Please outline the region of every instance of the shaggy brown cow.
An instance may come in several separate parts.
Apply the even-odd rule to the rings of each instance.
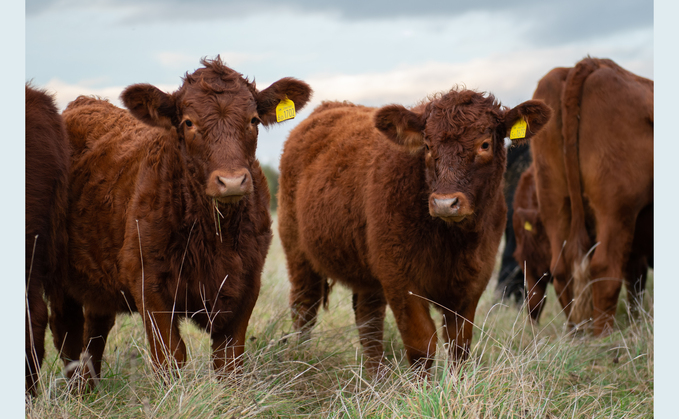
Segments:
[[[611,330],[623,276],[629,284],[637,281],[625,273],[629,264],[640,266],[641,261],[628,259],[640,257],[631,252],[637,218],[642,209],[653,204],[653,81],[632,74],[610,60],[587,57],[572,68],[555,68],[540,81],[533,97],[544,101],[556,111],[556,115],[543,131],[533,139],[531,146],[534,164],[540,216],[550,243],[552,270],[556,287],[563,288],[565,301],[571,301],[580,282],[587,280],[587,253],[594,244],[598,243],[592,254],[589,269],[593,305],[594,333],[598,335]],[[574,287],[564,285],[574,275]],[[587,224],[594,233],[594,241],[590,240]],[[571,315],[571,321],[577,323],[584,319]]]
[[[527,139],[539,130],[549,118],[550,109],[540,101],[528,101],[510,110],[501,106],[492,95],[485,96],[474,91],[456,89],[437,95],[411,110],[399,105],[392,105],[377,109],[345,103],[324,103],[291,132],[282,154],[279,199],[279,229],[287,258],[291,289],[290,302],[295,325],[305,339],[314,323],[321,300],[327,300],[327,277],[347,285],[353,290],[353,306],[361,341],[370,371],[377,372],[383,356],[383,326],[386,304],[393,310],[411,365],[430,367],[435,350],[437,329],[429,313],[430,300],[442,311],[444,337],[455,360],[466,358],[470,346],[475,309],[491,275],[505,223],[506,209],[501,185],[506,163],[504,140],[510,127],[523,117],[528,122]]]
[[[534,167],[530,166],[523,174],[516,189],[513,203],[514,207],[513,224],[517,246],[513,255],[523,270],[527,287],[527,308],[532,319],[537,322],[544,306],[547,285],[552,279],[549,267],[551,256],[548,238],[540,217],[534,174]],[[644,208],[637,218],[634,238],[626,272],[628,273],[626,278],[635,280],[627,283],[629,304],[633,312],[639,309],[646,281],[648,266],[653,266],[653,204]],[[565,299],[562,282],[556,282],[556,292],[562,307],[567,308],[571,301]],[[594,232],[591,227],[587,229],[590,239],[594,241]]]
[[[62,348],[65,361],[78,358],[84,343],[93,358],[95,376],[99,374],[106,339],[117,313],[135,311],[141,312],[156,367],[185,362],[186,350],[178,329],[179,318],[188,317],[209,332],[212,339],[214,369],[220,373],[240,366],[248,322],[259,292],[262,267],[272,237],[267,183],[255,155],[259,123],[266,125],[276,122],[276,107],[286,96],[301,109],[311,97],[308,84],[292,78],[281,79],[263,91],[217,59],[200,61],[205,66],[184,77],[181,88],[169,95],[148,84],[131,85],[120,96],[130,113],[102,100],[79,96],[63,113],[74,152],[71,174],[69,229],[70,272],[64,283],[69,299],[54,313],[53,326],[56,346]],[[85,319],[79,304],[84,305]]]
[[[44,289],[51,290],[65,268],[66,252],[66,224],[68,173],[70,150],[63,122],[52,97],[42,91],[27,85],[25,94],[26,108],[26,174],[25,178],[26,186],[26,323],[26,390],[32,394],[36,394],[36,385],[44,352],[44,335],[48,320],[47,306],[43,297]]]

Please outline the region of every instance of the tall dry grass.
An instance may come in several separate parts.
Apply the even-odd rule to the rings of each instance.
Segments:
[[[48,342],[38,398],[26,402],[26,416],[32,418],[285,418],[293,417],[326,418],[542,418],[587,417],[640,418],[653,416],[653,278],[649,278],[644,310],[636,320],[629,319],[623,294],[617,315],[618,329],[606,338],[567,334],[565,320],[551,288],[540,325],[533,325],[524,311],[511,304],[493,301],[494,278],[479,304],[470,360],[458,371],[451,371],[443,348],[439,345],[430,380],[417,380],[408,368],[400,338],[392,315],[389,310],[385,327],[385,348],[390,374],[376,382],[365,376],[349,291],[338,285],[330,297],[330,309],[322,312],[309,342],[299,342],[292,330],[287,303],[289,289],[283,251],[276,236],[266,263],[261,293],[249,326],[243,374],[218,381],[211,369],[209,337],[187,321],[180,329],[187,346],[189,360],[183,369],[161,376],[154,372],[141,318],[137,314],[119,316],[107,344],[101,380],[96,390],[83,394],[71,391],[62,374],[62,366],[55,348]]]

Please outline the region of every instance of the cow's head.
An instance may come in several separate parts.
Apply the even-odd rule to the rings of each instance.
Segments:
[[[429,212],[432,217],[437,217],[448,223],[457,223],[472,220],[480,208],[495,201],[499,191],[506,164],[506,153],[504,141],[515,122],[524,119],[528,126],[525,137],[518,141],[527,141],[548,122],[551,112],[550,108],[541,101],[532,100],[525,102],[510,110],[500,105],[492,95],[485,96],[475,91],[454,89],[447,93],[434,96],[430,101],[411,110],[399,105],[390,105],[379,109],[375,116],[375,125],[387,138],[423,158],[429,195]]]
[[[125,89],[121,95],[122,102],[136,118],[150,125],[175,131],[178,145],[204,178],[206,195],[222,203],[235,203],[254,189],[250,169],[255,159],[259,123],[267,126],[276,122],[276,106],[287,97],[293,102],[298,111],[309,101],[312,91],[306,83],[292,78],[282,78],[261,92],[257,90],[254,82],[250,82],[239,73],[225,66],[217,55],[215,60],[201,59],[203,67],[184,77],[182,86],[172,94],[168,94],[149,84],[136,84]]]

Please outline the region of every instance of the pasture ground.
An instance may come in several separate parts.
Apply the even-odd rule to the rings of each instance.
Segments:
[[[83,395],[70,391],[49,331],[38,397],[24,404],[27,418],[369,418],[647,418],[653,416],[653,371],[654,365],[653,278],[650,274],[642,313],[636,321],[629,320],[624,289],[618,307],[616,332],[605,338],[566,334],[564,317],[550,285],[547,305],[539,326],[530,323],[524,308],[520,310],[512,304],[493,301],[497,271],[478,305],[471,357],[458,373],[449,372],[443,346],[439,344],[432,376],[428,381],[414,378],[403,355],[403,345],[389,309],[385,329],[385,347],[391,372],[379,382],[367,378],[361,364],[361,351],[351,305],[351,293],[338,285],[330,296],[330,310],[321,312],[310,342],[299,343],[292,330],[288,304],[288,285],[284,254],[276,234],[267,259],[262,280],[262,290],[249,325],[243,375],[218,381],[211,369],[210,342],[207,334],[186,321],[180,329],[188,349],[188,364],[175,374],[161,376],[154,373],[140,315],[120,315],[109,337],[98,389]],[[434,312],[436,322],[440,325],[440,315]]]

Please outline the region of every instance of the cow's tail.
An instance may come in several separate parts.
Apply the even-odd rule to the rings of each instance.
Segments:
[[[573,291],[574,301],[571,307],[571,322],[577,325],[588,320],[592,314],[591,301],[591,289],[588,285],[589,281],[589,256],[588,251],[591,245],[586,226],[586,219],[581,182],[581,175],[579,157],[579,127],[581,104],[584,84],[588,76],[599,68],[599,62],[591,57],[587,57],[578,63],[568,74],[563,88],[561,105],[564,166],[570,199],[571,215],[570,231],[564,252],[565,262],[572,269],[573,279]]]

